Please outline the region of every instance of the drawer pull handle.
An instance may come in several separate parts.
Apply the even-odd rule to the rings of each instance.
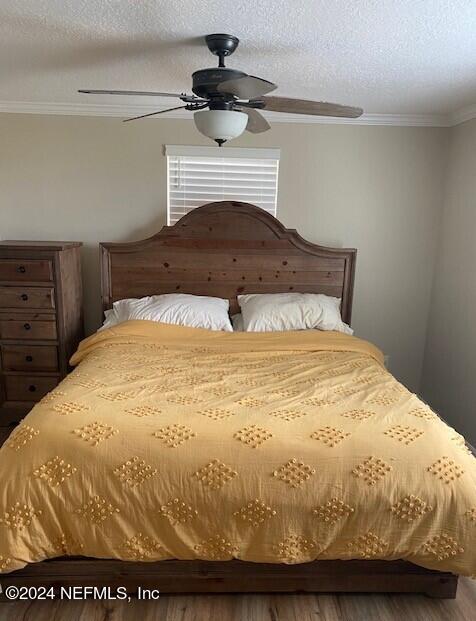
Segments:
[[[33,356],[29,355],[27,355],[26,354],[25,359],[28,362],[32,362],[33,360]]]
[[[31,392],[35,392],[36,390],[36,386],[34,385],[30,385],[28,388],[29,391]]]
[[[28,299],[28,295],[24,293],[21,295],[21,299],[24,301],[27,301]]]
[[[30,330],[31,328],[31,324],[27,323],[25,323],[23,327],[24,327],[25,330]]]
[[[25,273],[26,271],[26,270],[25,266],[21,265],[17,267],[17,272],[20,273]]]

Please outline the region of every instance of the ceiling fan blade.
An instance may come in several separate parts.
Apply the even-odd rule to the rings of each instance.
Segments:
[[[266,80],[251,75],[247,75],[240,78],[224,81],[218,85],[217,90],[222,93],[234,95],[240,99],[249,100],[263,95],[276,89],[276,85]]]
[[[296,99],[272,96],[270,97],[259,97],[264,103],[264,109],[270,111],[321,116],[341,117],[350,118],[359,118],[363,113],[362,108],[341,105],[325,102],[319,102],[308,100]]]
[[[271,128],[268,122],[262,115],[259,111],[253,108],[244,108],[240,110],[248,115],[248,121],[246,127],[246,131],[249,131],[251,133],[261,133],[266,131]]]
[[[127,122],[136,120],[160,114],[175,110],[186,108],[188,106],[177,106],[179,107],[175,107],[164,110],[157,111],[134,117],[128,118],[123,120],[123,122]]]
[[[94,94],[124,95],[139,96],[151,96],[172,97],[181,98],[187,95],[183,94],[156,92],[137,91],[119,90],[106,90],[84,89],[77,90],[79,93]],[[188,97],[195,97],[193,96],[186,96]]]

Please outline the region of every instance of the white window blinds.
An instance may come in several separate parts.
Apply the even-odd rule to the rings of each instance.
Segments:
[[[254,204],[264,209],[273,215],[276,215],[276,207],[280,150],[276,149],[263,149],[171,146],[166,145],[168,188],[168,224],[172,225],[183,216],[195,208],[207,203],[216,201],[235,200]]]

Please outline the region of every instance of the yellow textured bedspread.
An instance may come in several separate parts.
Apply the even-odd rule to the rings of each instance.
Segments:
[[[239,559],[261,562],[297,563],[320,559],[407,559],[423,566],[469,575],[476,573],[476,462],[459,434],[442,422],[427,406],[395,380],[382,365],[382,354],[367,342],[341,334],[316,331],[256,334],[215,332],[133,320],[84,340],[72,361],[79,366],[28,415],[0,450],[0,568],[5,573],[22,567],[27,563],[66,554],[148,561],[172,558]]]

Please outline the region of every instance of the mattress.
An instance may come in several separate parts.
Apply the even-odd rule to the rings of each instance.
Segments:
[[[384,368],[380,351],[370,343],[341,333],[312,331],[277,333],[223,333],[143,321],[129,321],[85,339],[71,361],[77,368],[36,406],[0,449],[0,571],[9,572],[33,562],[65,555],[147,561],[170,559],[242,560],[271,563],[301,563],[319,559],[405,559],[425,567],[467,575],[476,574],[476,462],[462,438]]]

